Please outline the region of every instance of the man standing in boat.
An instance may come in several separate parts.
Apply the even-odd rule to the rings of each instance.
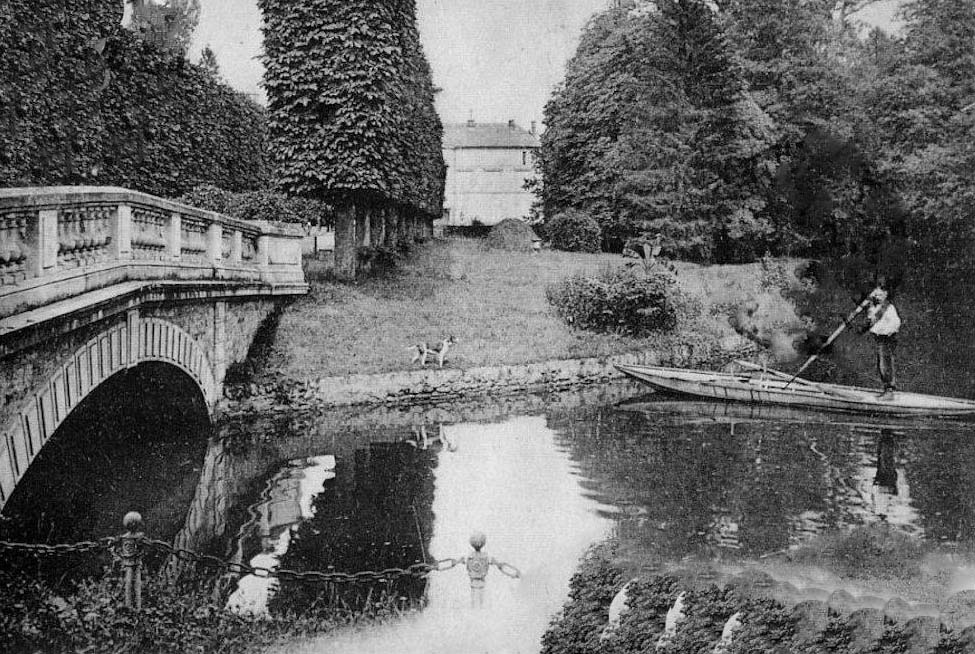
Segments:
[[[894,359],[894,353],[897,343],[897,335],[901,325],[901,321],[896,309],[890,300],[888,291],[880,284],[869,295],[867,299],[868,303],[867,313],[868,327],[864,330],[870,332],[874,337],[877,347],[877,353],[878,371],[884,388],[881,399],[891,399],[896,389]]]

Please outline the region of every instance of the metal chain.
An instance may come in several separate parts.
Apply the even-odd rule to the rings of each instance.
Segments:
[[[379,571],[367,570],[354,573],[310,571],[301,572],[287,569],[276,569],[227,561],[215,556],[202,554],[175,547],[163,541],[142,538],[136,540],[143,546],[175,557],[179,560],[204,564],[211,567],[220,568],[232,573],[252,575],[263,578],[287,579],[303,583],[323,584],[328,583],[347,584],[357,584],[381,582],[392,582],[402,577],[425,578],[433,572],[449,570],[459,564],[462,560],[450,558],[438,560],[433,563],[416,563],[405,568],[387,568]],[[0,541],[0,552],[19,552],[37,556],[49,557],[104,550],[110,551],[117,556],[118,547],[127,537],[107,537],[94,541],[85,541],[69,544],[37,544]]]
[[[426,563],[416,563],[405,568],[387,568],[379,571],[367,570],[354,573],[310,571],[301,572],[287,569],[276,569],[227,561],[215,556],[200,554],[192,551],[174,547],[163,541],[144,539],[143,545],[185,561],[204,564],[213,567],[220,568],[233,573],[253,575],[262,578],[286,579],[303,583],[322,584],[329,583],[346,584],[360,584],[374,582],[391,582],[402,577],[426,578],[432,572],[449,570],[461,561],[454,559],[441,559],[432,564]]]
[[[0,551],[25,553],[38,556],[47,557],[78,553],[83,553],[101,550],[112,550],[119,541],[119,537],[105,537],[95,541],[85,541],[68,544],[53,544],[55,545],[0,541]]]

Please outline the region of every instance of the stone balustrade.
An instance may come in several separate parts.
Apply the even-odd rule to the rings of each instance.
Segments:
[[[273,286],[277,294],[300,293],[307,289],[301,267],[301,231],[294,227],[243,221],[134,191],[112,187],[35,187],[0,189],[0,319],[124,281],[220,281]]]

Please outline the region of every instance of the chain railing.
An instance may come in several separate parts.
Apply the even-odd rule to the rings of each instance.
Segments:
[[[446,571],[464,562],[464,559],[446,558],[431,562],[419,562],[403,568],[393,567],[377,570],[365,570],[352,573],[333,571],[303,571],[255,566],[223,559],[219,557],[176,547],[164,541],[147,538],[142,531],[142,518],[137,512],[129,512],[122,521],[126,531],[122,536],[105,537],[100,539],[61,544],[24,543],[0,540],[0,553],[13,553],[45,558],[94,552],[110,552],[125,570],[125,607],[139,611],[142,606],[142,562],[147,553],[154,552],[182,561],[199,564],[231,574],[250,575],[261,578],[273,578],[308,584],[358,584],[391,583],[403,577],[425,580],[431,573]]]
[[[146,547],[175,557],[179,560],[201,564],[231,573],[250,575],[262,578],[275,578],[313,584],[360,584],[382,582],[390,582],[406,576],[421,579],[436,571],[446,571],[459,564],[459,560],[447,558],[431,563],[417,563],[404,568],[394,567],[376,571],[366,570],[353,573],[340,572],[304,571],[263,567],[228,561],[212,555],[205,555],[189,550],[177,548],[163,541],[147,539],[141,543]]]

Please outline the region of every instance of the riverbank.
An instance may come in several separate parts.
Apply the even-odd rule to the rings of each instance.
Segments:
[[[683,298],[677,329],[643,338],[575,331],[556,317],[545,301],[545,286],[572,274],[625,265],[626,260],[617,255],[547,251],[537,254],[490,250],[483,241],[456,238],[419,245],[388,274],[379,273],[352,286],[333,282],[318,261],[305,262],[311,293],[287,308],[245,375],[232,375],[226,389],[226,409],[232,413],[297,408],[441,401],[452,398],[540,390],[560,390],[619,378],[614,363],[652,363],[693,367],[753,354],[758,348],[732,328],[729,317],[750,302],[758,309],[754,319],[774,328],[794,328],[803,324],[787,294],[803,287],[795,275],[795,261],[766,261],[749,265],[705,267],[677,262],[674,268]],[[436,342],[449,335],[458,339],[443,369],[411,363],[411,343]]]

